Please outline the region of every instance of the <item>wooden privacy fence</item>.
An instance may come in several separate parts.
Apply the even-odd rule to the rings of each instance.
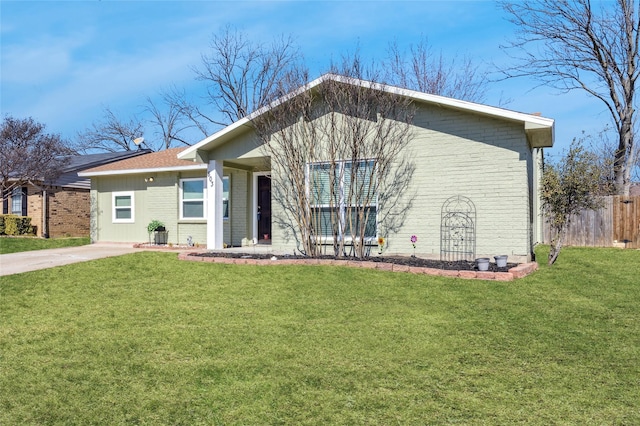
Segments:
[[[604,198],[604,206],[597,210],[586,210],[572,217],[571,223],[564,241],[564,245],[581,246],[608,247],[616,246],[628,248],[640,248],[640,196],[625,197],[621,196],[609,196]],[[544,242],[548,244],[550,240],[550,229],[549,225],[545,220],[544,225]]]

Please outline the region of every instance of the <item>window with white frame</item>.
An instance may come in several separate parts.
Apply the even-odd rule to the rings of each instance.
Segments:
[[[223,179],[223,218],[224,220],[228,220],[230,211],[229,200],[230,178],[228,176],[224,176]]]
[[[180,182],[180,219],[206,219],[206,182],[205,178],[192,178],[190,179],[182,179]]]
[[[332,163],[315,163],[309,164],[307,177],[313,225],[322,237],[329,238],[335,235],[342,239],[348,239],[353,236],[360,237],[363,230],[365,239],[374,239],[376,235],[377,213],[377,201],[375,167],[375,160],[362,160],[358,161],[340,161]]]
[[[113,223],[133,223],[135,218],[134,211],[134,192],[114,192],[112,195],[112,219]]]
[[[11,215],[22,215],[23,194],[23,190],[21,187],[17,187],[12,190],[11,197]]]

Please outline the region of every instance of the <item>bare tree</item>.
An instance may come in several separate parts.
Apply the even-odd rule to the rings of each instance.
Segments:
[[[227,27],[218,35],[213,36],[209,54],[203,54],[201,67],[194,69],[197,79],[205,83],[206,98],[213,111],[208,111],[192,99],[188,99],[184,90],[179,90],[174,87],[161,93],[161,101],[154,101],[148,97],[144,109],[151,119],[146,122],[135,116],[127,120],[121,119],[108,107],[104,108],[102,119],[93,123],[91,127],[78,134],[76,146],[80,152],[134,150],[133,140],[143,135],[146,130],[155,129],[156,141],[146,138],[145,145],[152,150],[166,149],[174,144],[191,145],[191,130],[203,137],[210,135],[215,127],[228,125],[284,94],[306,77],[301,68],[296,66],[300,55],[291,37],[282,37],[274,39],[271,44],[253,43],[243,34]]]
[[[102,151],[111,152],[135,150],[137,148],[133,142],[137,138],[143,136],[144,132],[144,125],[142,121],[134,117],[126,121],[119,119],[110,108],[104,107],[104,118],[100,121],[94,122],[91,127],[79,133],[74,148],[78,151],[84,153],[95,151]]]
[[[516,66],[502,71],[507,77],[536,76],[541,82],[564,92],[578,89],[584,91],[603,102],[611,115],[618,137],[613,163],[616,191],[622,195],[628,195],[632,168],[635,162],[634,136],[635,130],[635,112],[637,105],[635,86],[639,70],[639,12],[633,0],[619,0],[599,3],[599,8],[594,7],[590,0],[524,0],[516,2],[504,2],[503,6],[510,15],[510,19],[517,27],[517,37],[508,47],[518,52]]]
[[[22,119],[6,116],[3,121],[0,131],[0,174],[3,200],[12,189],[30,183],[39,186],[43,183],[56,179],[62,172],[69,160],[68,156],[74,153],[57,134],[45,133],[45,125],[37,122],[30,118]]]
[[[608,184],[610,195],[616,194],[615,185],[614,163],[618,142],[618,134],[608,125],[595,135],[587,135],[583,133],[580,139],[585,147],[597,156],[599,166],[603,172],[603,176],[605,176]],[[631,165],[631,181],[640,182],[640,144],[634,144],[633,155],[635,163]]]
[[[181,118],[181,122],[190,124],[190,128],[196,129],[202,137],[206,137],[211,134],[210,127],[217,124],[213,123],[209,117],[205,114],[197,104],[188,98],[184,90],[180,90],[173,86],[171,89],[161,93],[165,107],[176,112]]]
[[[414,168],[409,154],[405,149],[410,139],[413,109],[409,100],[389,93],[382,84],[348,77],[328,74],[324,76],[319,84],[311,88],[304,87],[280,99],[265,112],[256,116],[253,121],[265,152],[271,161],[273,198],[286,213],[279,225],[289,230],[289,236],[297,240],[300,251],[307,255],[317,256],[330,246],[334,255],[341,256],[349,253],[362,258],[375,243],[377,237],[398,228],[409,206],[398,201],[410,180]]]
[[[178,92],[174,90],[162,94],[162,102],[160,106],[147,96],[145,110],[151,114],[151,123],[156,130],[155,134],[162,142],[162,149],[170,149],[175,142],[189,146],[191,144],[184,135],[185,131],[197,127],[192,120],[190,120],[186,110],[179,102],[175,102],[176,98],[172,95]]]
[[[292,38],[283,36],[275,39],[269,44],[254,43],[241,32],[227,27],[219,34],[212,37],[209,54],[203,54],[201,67],[195,69],[197,79],[206,83],[209,102],[222,117],[204,113],[201,109],[193,107],[193,116],[221,126],[227,125],[266,105],[277,97],[283,95],[288,88],[282,86],[291,70],[295,68],[300,57],[298,49],[295,45]]]
[[[402,49],[396,42],[390,43],[387,52],[387,57],[384,63],[387,72],[386,79],[392,84],[405,88],[422,92],[455,98],[472,102],[484,102],[488,85],[487,73],[479,68],[469,56],[463,56],[446,60],[442,52],[435,53],[427,38],[423,37],[417,44],[410,46],[408,51]]]

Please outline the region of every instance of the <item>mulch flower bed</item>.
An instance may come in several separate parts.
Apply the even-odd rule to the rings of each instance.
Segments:
[[[420,257],[392,256],[372,256],[363,258],[349,257],[351,256],[340,257],[324,255],[316,258],[318,259],[344,261],[387,263],[406,266],[458,271],[478,271],[475,262],[463,261],[458,261],[452,262],[419,258]],[[258,253],[250,254],[246,253],[214,252],[203,252],[199,253],[191,253],[189,256],[243,259],[260,259],[267,260],[271,259],[275,255]],[[488,272],[506,272],[519,265],[514,263],[508,263],[506,267],[499,268],[495,263],[490,263]],[[276,255],[275,257],[279,259],[308,259],[310,257],[289,255]]]

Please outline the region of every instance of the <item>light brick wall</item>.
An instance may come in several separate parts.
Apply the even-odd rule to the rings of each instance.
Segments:
[[[250,213],[250,205],[247,204],[247,194],[250,189],[248,183],[250,176],[249,172],[243,170],[231,169],[225,169],[225,176],[230,176],[230,217],[228,221],[225,221],[224,227],[225,243],[235,246],[240,246],[244,238],[250,238],[250,231],[247,225],[247,220]]]
[[[513,258],[527,259],[530,254],[531,223],[529,206],[531,154],[522,127],[502,121],[430,107],[421,110],[415,119],[416,135],[410,145],[408,153],[415,162],[416,167],[411,186],[406,194],[411,200],[411,207],[399,232],[387,234],[390,253],[407,254],[413,251],[409,238],[414,234],[418,236],[417,252],[424,256],[435,257],[440,256],[442,206],[449,197],[460,195],[470,198],[476,209],[476,256],[490,257],[495,255],[506,254]]]
[[[513,260],[530,260],[532,244],[532,210],[530,206],[533,178],[533,159],[522,124],[515,123],[423,104],[418,110],[414,122],[412,139],[404,154],[416,165],[410,186],[399,199],[387,204],[405,215],[391,215],[397,220],[392,228],[381,224],[380,234],[387,239],[388,247],[385,253],[407,255],[414,253],[409,237],[414,234],[418,236],[416,252],[420,256],[436,258],[440,257],[442,206],[448,198],[460,195],[471,198],[476,210],[476,257],[487,257],[506,254]],[[292,252],[296,245],[289,229],[277,226],[274,221],[272,242],[274,251]],[[283,210],[274,203],[273,214],[282,216]],[[274,170],[274,178],[278,179],[278,173]]]

